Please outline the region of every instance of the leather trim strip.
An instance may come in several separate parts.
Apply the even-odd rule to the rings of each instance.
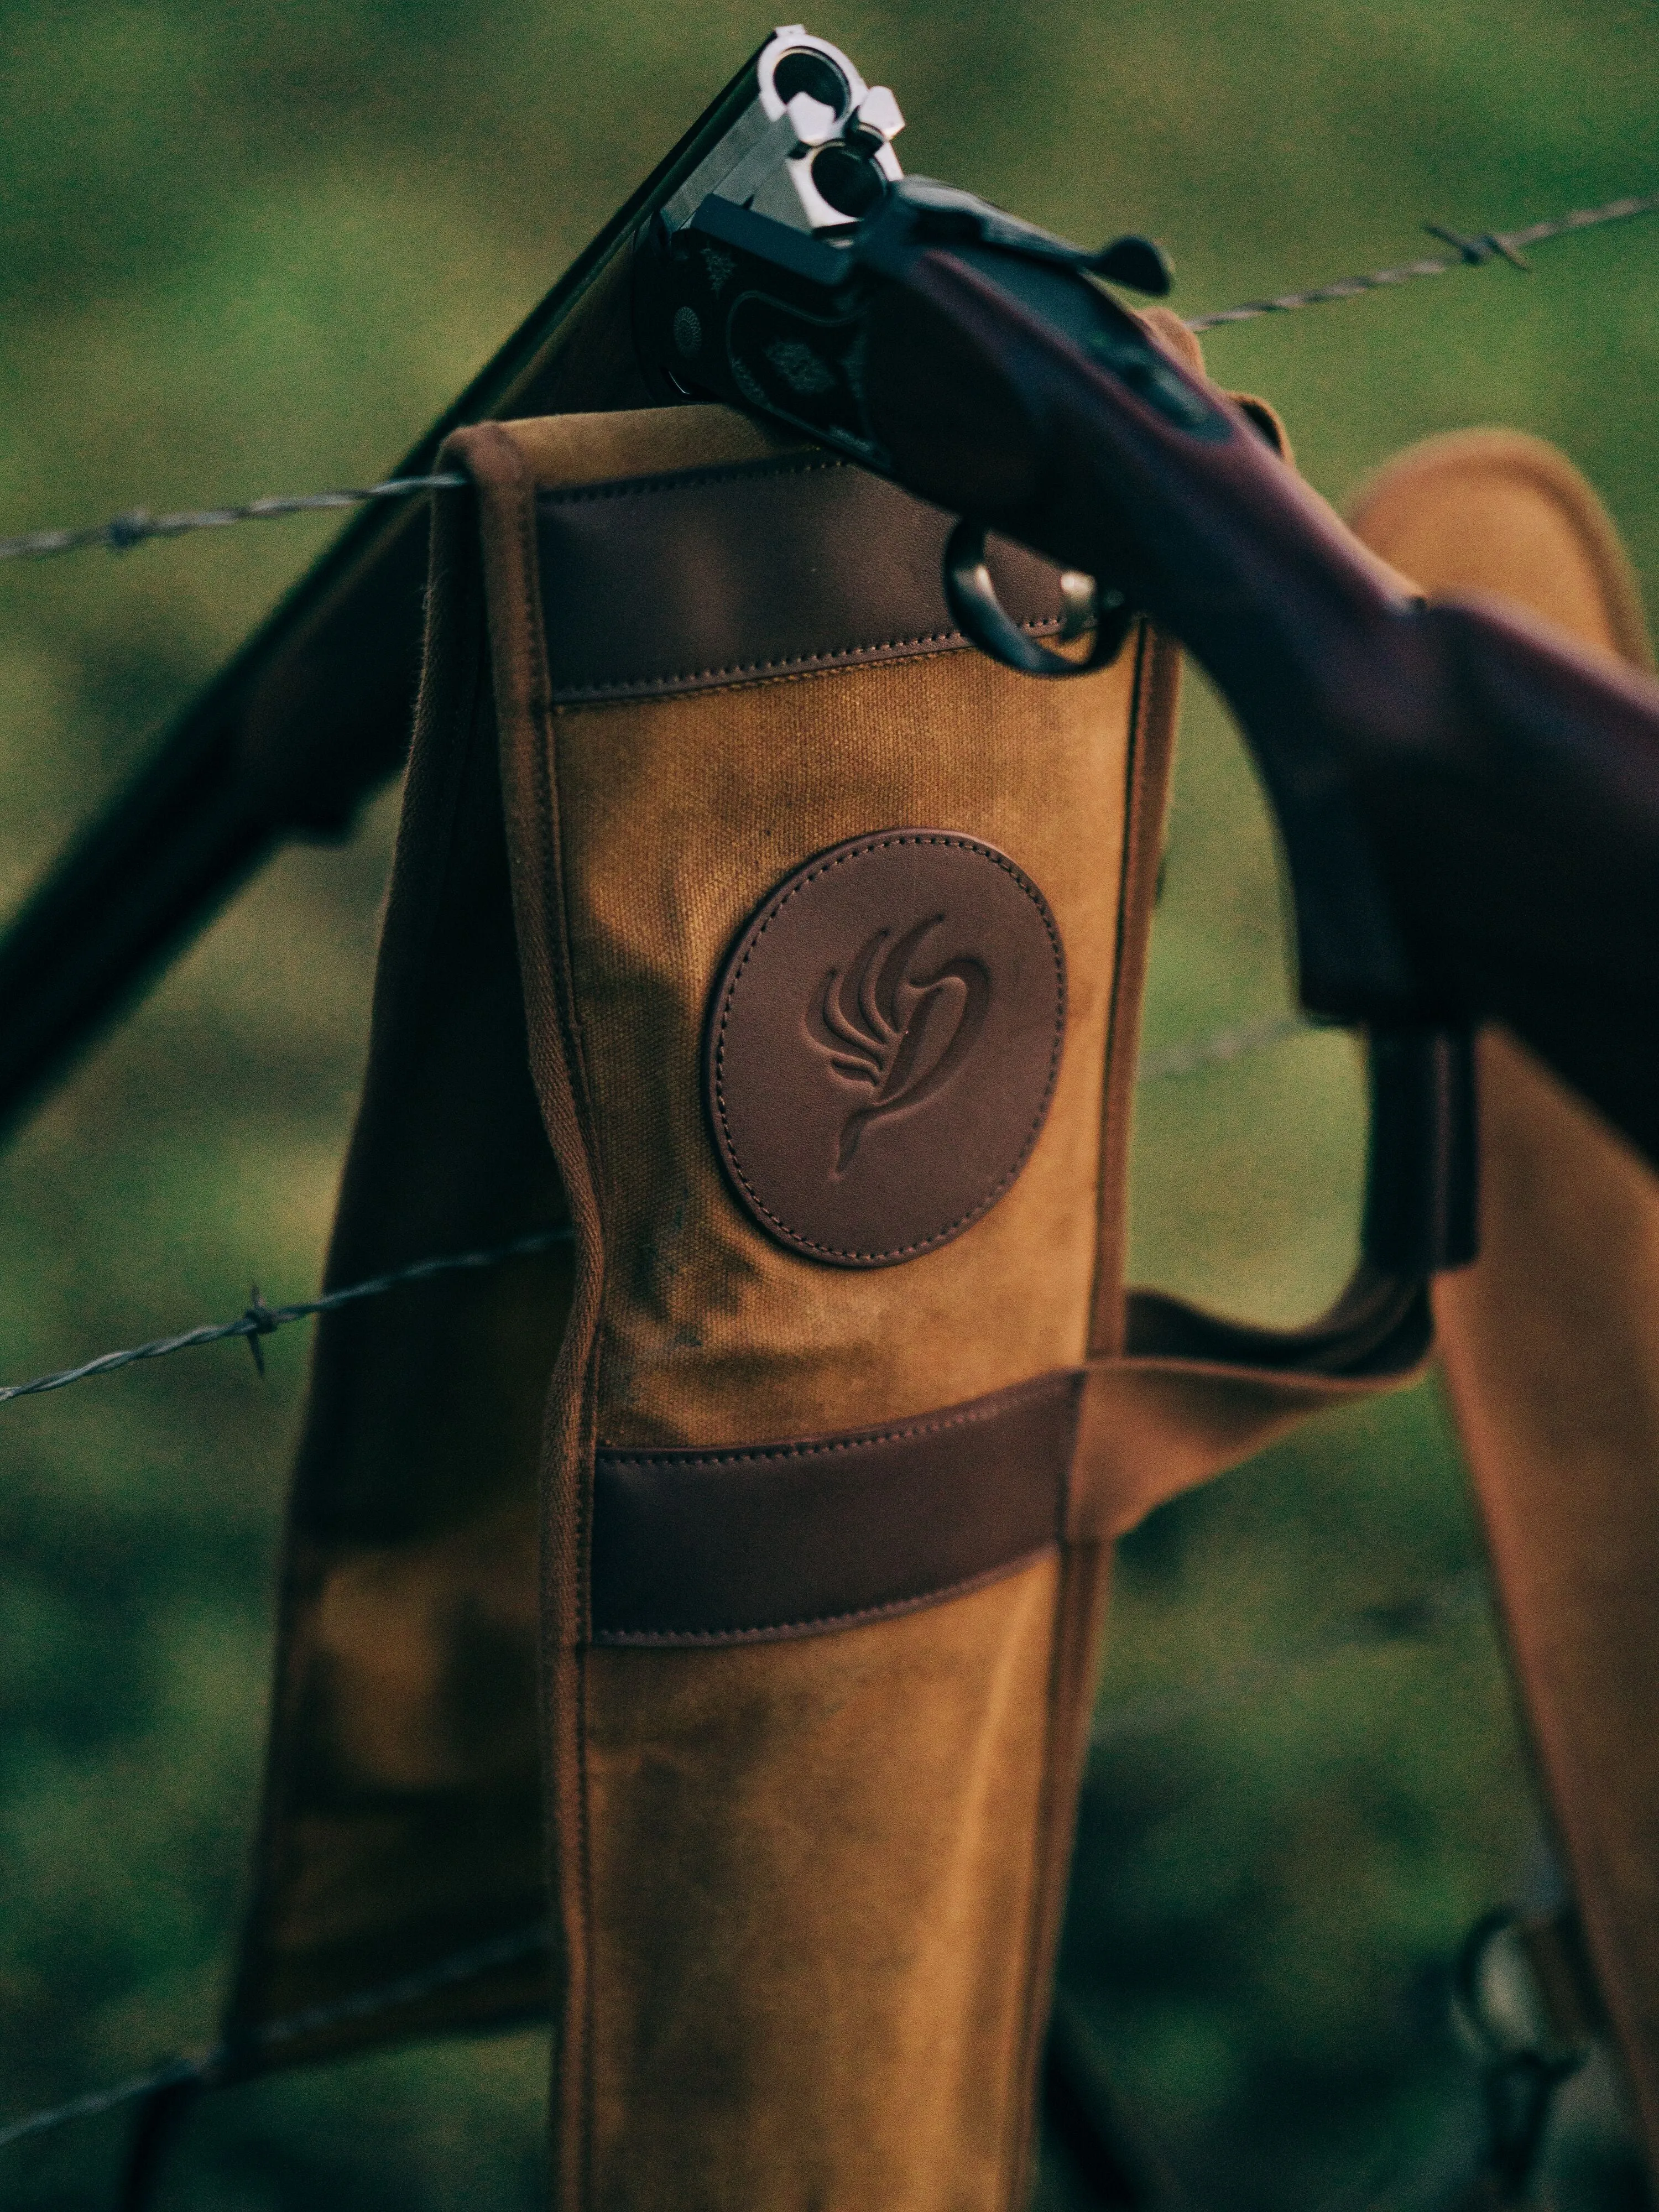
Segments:
[[[945,605],[940,569],[951,517],[857,466],[815,450],[757,461],[579,486],[543,494],[537,503],[544,611],[553,700],[559,705],[673,694],[966,647]],[[1059,571],[1021,548],[993,538],[990,562],[1004,605],[1032,635],[1054,631],[1060,622]]]
[[[592,1641],[607,1645],[726,1643],[813,1634],[935,1601],[1008,1571],[1060,1541],[1083,1376],[1080,1370],[1061,1370],[928,1417],[880,1428],[751,1447],[650,1451],[599,1449],[594,1482],[591,1598]]]

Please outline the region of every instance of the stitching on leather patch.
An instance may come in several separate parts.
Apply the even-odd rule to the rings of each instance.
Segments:
[[[622,1468],[695,1469],[725,1466],[763,1464],[867,1449],[1005,1419],[1009,1412],[1028,1401],[1058,1395],[1060,1378],[1075,1381],[1085,1370],[1074,1369],[1057,1369],[1024,1383],[1007,1386],[985,1403],[888,1427],[799,1443],[711,1449],[677,1447],[650,1452],[599,1444],[596,1450],[610,1467]]]
[[[953,1407],[867,1430],[745,1445],[625,1453],[599,1448],[595,1468],[596,1537],[587,1641],[597,1644],[692,1645],[808,1636],[917,1608],[1001,1577],[1063,1541],[1084,1370],[1061,1367]]]
[[[641,1648],[717,1645],[792,1639],[855,1627],[927,1608],[998,1582],[1060,1551],[1059,1533],[1054,1539],[1018,1556],[954,1583],[872,1607],[775,1625],[680,1631],[640,1631],[609,1629],[592,1632],[592,1645]]]
[[[689,667],[643,676],[624,676],[599,682],[557,685],[554,696],[555,710],[625,698],[649,697],[688,688],[717,689],[728,684],[778,680],[791,674],[817,674],[889,657],[922,657],[969,649],[969,642],[960,629],[949,629],[876,636],[826,650]],[[542,491],[536,498],[537,514],[555,514],[561,509],[763,480],[847,474],[854,465],[833,457],[787,455]],[[1063,626],[1063,610],[1056,609],[1022,621],[1018,626],[1031,636],[1053,635]]]
[[[678,671],[650,678],[618,679],[616,683],[562,688],[556,703],[561,708],[602,702],[617,696],[641,697],[691,684],[712,689],[750,679],[762,681],[793,672],[807,674],[823,672],[886,654],[923,657],[966,649],[969,642],[961,632],[949,631],[874,641],[828,651],[700,669]],[[1060,629],[1059,617],[1019,625],[1031,635],[1047,635]]]
[[[854,465],[834,457],[811,455],[781,456],[699,467],[544,490],[538,495],[538,506],[548,507],[704,487],[725,483],[750,481],[766,477],[846,471]]]
[[[872,836],[838,848],[820,863],[800,872],[753,933],[741,959],[726,979],[714,1028],[713,1094],[726,1163],[757,1215],[770,1225],[788,1245],[836,1262],[885,1264],[914,1256],[949,1241],[986,1213],[1018,1179],[1044,1125],[1057,1080],[1064,1037],[1066,1008],[1063,948],[1046,903],[1030,880],[1010,860],[975,839],[939,833],[902,831]],[[948,1222],[923,1238],[881,1249],[838,1246],[815,1240],[794,1228],[767,1205],[738,1163],[737,1139],[730,1123],[725,1075],[726,1039],[734,995],[750,963],[773,925],[797,896],[825,874],[873,853],[908,846],[963,850],[996,865],[1030,898],[1043,924],[1060,980],[1046,1082],[1018,1155],[994,1183]]]
[[[797,672],[809,675],[875,659],[884,655],[925,657],[969,649],[969,641],[960,631],[951,630],[876,640],[823,652],[677,672],[647,678],[623,678],[611,683],[560,688],[556,697],[556,708],[594,703],[617,697],[646,697],[693,684],[712,689],[750,680],[764,681]],[[1032,637],[1054,635],[1062,628],[1062,618],[1058,613],[1020,623],[1018,627]]]

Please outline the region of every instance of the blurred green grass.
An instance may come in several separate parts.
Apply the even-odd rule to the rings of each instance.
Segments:
[[[252,11],[185,0],[66,0],[10,14],[1,33],[0,527],[11,531],[370,477],[392,460],[769,27],[736,7],[545,10],[514,0],[308,0]],[[1230,2207],[1312,2205],[1395,2160],[1429,2155],[1468,2109],[1469,2081],[1441,2018],[1444,1966],[1463,1926],[1526,1878],[1535,1817],[1491,1628],[1477,1615],[1418,1649],[1369,1654],[1098,1756],[1091,1769],[1063,1974],[1097,2045],[1194,2194]],[[0,2118],[209,2039],[237,1910],[263,1725],[273,1559],[305,1359],[298,1330],[274,1340],[266,1382],[229,1346],[0,1412]],[[959,180],[1077,237],[1145,228],[1172,250],[1187,313],[1412,256],[1422,220],[1500,227],[1659,183],[1650,9],[1581,0],[1279,0],[829,6],[811,21],[900,94],[907,167]],[[362,1049],[392,799],[345,848],[286,855],[224,916],[0,1158],[0,1374],[12,1378],[238,1307],[254,1273],[274,1298],[315,1282]],[[1210,337],[1214,373],[1279,404],[1315,484],[1336,497],[1411,438],[1473,422],[1512,422],[1558,440],[1599,484],[1649,580],[1659,576],[1654,428],[1656,226],[1541,247],[1530,280],[1501,268]],[[1310,1431],[1226,1482],[1165,1510],[1126,1546],[1103,1710],[1304,1640],[1323,1622],[1465,1570],[1479,1553],[1438,1401],[1428,1389]],[[0,902],[9,902],[329,532],[301,520],[0,576]],[[1351,1048],[1324,1036],[1142,1092],[1133,1238],[1141,1277],[1263,1316],[1310,1313],[1339,1282],[1352,1247],[1364,1129]],[[541,2039],[524,2033],[253,2086],[204,2106],[170,2172],[168,2204],[529,2205],[538,2197]],[[1192,687],[1155,950],[1148,1042],[1157,1048],[1289,1006],[1273,841],[1224,718]],[[123,2127],[108,2119],[0,2154],[0,2199],[32,2209],[106,2202]]]

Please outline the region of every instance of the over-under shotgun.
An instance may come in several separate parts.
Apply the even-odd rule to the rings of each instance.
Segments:
[[[903,178],[892,147],[899,109],[836,49],[792,26],[774,35],[398,471],[423,474],[452,425],[483,417],[715,397],[801,428],[964,518],[946,558],[951,603],[975,641],[1040,675],[1075,672],[1000,617],[980,553],[988,525],[1067,565],[1095,622],[1088,665],[1108,659],[1135,613],[1150,615],[1207,668],[1238,714],[1271,794],[1290,863],[1303,1001],[1316,1015],[1369,1028],[1383,1081],[1413,1094],[1425,1148],[1451,1158],[1464,1099],[1456,1040],[1485,1018],[1505,1020],[1656,1158],[1659,1154],[1654,942],[1659,924],[1659,684],[1596,659],[1529,617],[1469,603],[1425,605],[1365,551],[1226,398],[1172,356],[1101,281],[1158,292],[1167,282],[1155,248],[1130,238],[1090,255],[951,187]],[[336,833],[402,758],[417,647],[425,507],[371,509],[348,530],[162,742],[151,763],[57,866],[0,944],[0,1121],[11,1116],[284,836]],[[1463,1255],[1467,1228],[1450,1219],[1404,1238],[1443,1261]],[[1455,1214],[1468,1195],[1447,1187],[1429,1199]]]

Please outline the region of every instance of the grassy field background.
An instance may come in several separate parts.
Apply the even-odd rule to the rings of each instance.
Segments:
[[[308,0],[242,10],[190,0],[69,0],[11,12],[0,33],[0,532],[373,477],[442,405],[769,27],[732,5],[548,9],[514,0]],[[1446,1966],[1477,1913],[1541,1881],[1536,1815],[1475,1569],[1479,1547],[1433,1387],[1322,1426],[1156,1518],[1127,1546],[1066,1944],[1064,1986],[1102,2060],[1142,2111],[1193,2201],[1250,2212],[1437,2203],[1473,2122],[1473,2077],[1444,2021]],[[274,1340],[265,1381],[234,1345],[0,1410],[0,2121],[210,2040],[238,1907],[264,1711],[274,1548],[307,1351],[299,1329]],[[1169,246],[1185,313],[1413,256],[1426,218],[1480,231],[1659,185],[1651,7],[1598,0],[1139,0],[827,5],[813,19],[904,106],[906,166],[957,180],[1083,240],[1138,227]],[[239,1309],[253,1276],[274,1300],[313,1286],[358,1076],[395,793],[343,848],[285,855],[229,910],[0,1158],[0,1379]],[[1659,224],[1541,247],[1532,278],[1500,268],[1209,338],[1213,372],[1280,406],[1314,483],[1337,497],[1412,438],[1464,423],[1508,422],[1558,440],[1603,491],[1650,581],[1659,576]],[[307,520],[0,572],[0,903],[9,903],[329,532]],[[1354,1060],[1341,1038],[1315,1036],[1143,1090],[1134,1189],[1141,1277],[1279,1319],[1312,1312],[1339,1282],[1353,1244],[1363,1129]],[[544,2042],[528,2033],[276,2080],[214,2100],[169,2169],[167,2207],[522,2207],[538,2201]],[[1273,844],[1224,718],[1191,690],[1147,1038],[1158,1049],[1288,1006]],[[0,2201],[33,2211],[106,2203],[125,2123],[111,2118],[0,2154]],[[1205,1685],[1316,1649],[1334,1622],[1445,1585],[1473,1593],[1431,1637],[1265,1677],[1249,1699],[1206,1705]],[[1611,2204],[1620,2184],[1585,2092],[1567,2196]],[[1046,2199],[1073,2201],[1057,2160]]]

